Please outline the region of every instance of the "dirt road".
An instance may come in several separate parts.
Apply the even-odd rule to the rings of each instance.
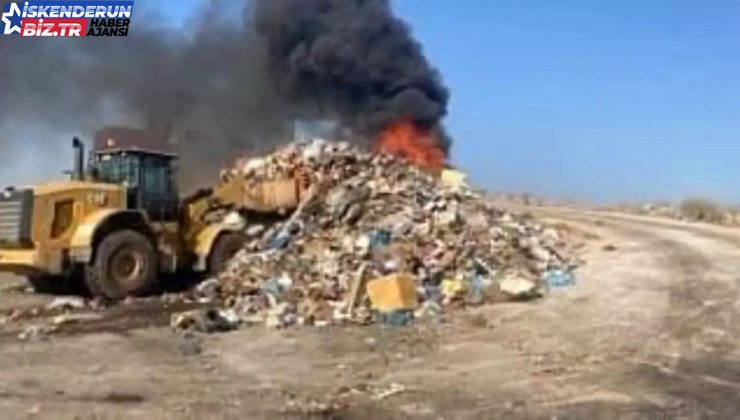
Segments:
[[[509,303],[478,308],[446,318],[442,322],[401,329],[361,328],[300,329],[270,333],[260,328],[204,337],[180,337],[161,325],[167,314],[120,307],[103,313],[94,328],[79,327],[38,341],[20,342],[16,334],[34,320],[0,326],[0,417],[7,418],[229,418],[321,417],[338,418],[616,418],[731,417],[740,411],[740,373],[738,280],[740,271],[740,231],[627,216],[566,210],[540,209],[531,211],[568,224],[577,232],[590,232],[576,286],[552,291],[545,299],[527,303]],[[0,312],[19,305],[42,306],[51,298],[28,295],[6,282],[0,289]]]

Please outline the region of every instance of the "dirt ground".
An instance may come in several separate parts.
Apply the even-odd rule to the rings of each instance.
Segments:
[[[46,320],[33,317],[0,325],[0,418],[173,418],[471,418],[730,418],[740,411],[740,375],[738,278],[740,274],[740,231],[722,228],[630,216],[559,209],[529,209],[538,215],[566,223],[576,232],[591,232],[584,253],[585,264],[578,272],[576,286],[558,289],[539,301],[485,306],[409,328],[353,327],[275,331],[253,328],[226,334],[182,337],[167,328],[168,310],[158,300],[105,310],[42,339],[22,341],[17,336],[26,326]],[[21,280],[7,278],[0,282],[0,315],[16,308],[44,307],[53,297],[26,294]]]

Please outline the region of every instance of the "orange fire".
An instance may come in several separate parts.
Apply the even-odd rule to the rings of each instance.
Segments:
[[[393,124],[380,134],[376,141],[375,148],[377,152],[392,154],[403,158],[413,164],[426,169],[437,171],[443,170],[446,160],[445,153],[434,143],[434,135],[430,130],[424,129],[409,121],[401,121]]]

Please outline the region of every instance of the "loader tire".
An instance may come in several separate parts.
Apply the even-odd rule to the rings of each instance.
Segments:
[[[70,294],[77,292],[69,280],[62,276],[43,276],[39,275],[37,276],[28,276],[27,279],[29,283],[35,292],[41,294],[50,294],[55,295]]]
[[[236,232],[227,232],[220,235],[213,246],[208,261],[208,271],[210,275],[215,275],[222,271],[230,260],[235,256],[237,252],[243,248],[247,240],[244,234]]]
[[[147,237],[137,232],[129,230],[122,230],[110,234],[101,241],[96,250],[93,262],[86,268],[85,281],[88,288],[93,296],[115,301],[130,296],[141,296],[151,292],[156,288],[158,269],[157,254],[153,245]]]

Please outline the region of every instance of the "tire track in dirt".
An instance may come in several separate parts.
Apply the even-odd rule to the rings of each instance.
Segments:
[[[710,261],[691,247],[674,241],[664,240],[655,244],[665,256],[666,265],[675,279],[669,290],[669,308],[664,324],[668,339],[678,342],[678,355],[660,363],[638,362],[639,376],[648,377],[650,386],[694,407],[704,415],[735,415],[740,407],[740,361],[737,357],[737,327],[740,323],[740,316],[734,304],[738,297],[737,282],[722,281],[712,272]],[[724,263],[715,259],[714,264]]]
[[[591,212],[581,213],[569,210],[562,213],[547,211],[548,217],[568,221],[596,223],[645,244],[653,249],[671,279],[668,288],[668,308],[663,320],[661,336],[655,339],[667,344],[665,350],[675,347],[673,354],[654,355],[646,359],[628,360],[619,380],[628,389],[643,388],[646,392],[668,398],[670,410],[659,414],[666,415],[735,416],[740,410],[740,362],[738,350],[740,315],[735,304],[740,296],[737,279],[723,277],[720,269],[729,267],[731,272],[740,270],[740,261],[733,260],[730,253],[740,247],[740,238],[729,231],[725,234],[698,226],[685,226],[607,215],[601,216]],[[631,408],[591,406],[569,407],[569,414],[588,412],[593,413],[614,412],[627,413]],[[691,243],[690,236],[703,241],[710,241],[723,248],[723,252],[715,254]],[[655,404],[652,409],[660,408],[660,404]]]

